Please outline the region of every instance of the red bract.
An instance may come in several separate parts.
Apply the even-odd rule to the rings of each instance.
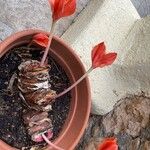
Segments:
[[[92,67],[95,68],[99,67],[101,68],[112,64],[115,60],[117,56],[117,53],[107,53],[106,55],[106,47],[104,43],[105,42],[103,42],[99,44],[94,47],[92,51]]]
[[[104,139],[100,145],[99,144],[98,150],[118,150],[117,140],[114,138],[108,138]]]
[[[48,36],[42,33],[38,33],[40,34],[36,34],[35,37],[34,35],[32,41],[39,45],[43,47],[47,47],[49,39],[48,40]]]
[[[49,0],[49,2],[51,6],[53,15],[52,14],[53,18],[53,21],[56,21],[63,17],[69,16],[73,14],[75,12],[76,6],[76,0]]]

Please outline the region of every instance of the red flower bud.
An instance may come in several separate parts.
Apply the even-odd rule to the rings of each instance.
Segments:
[[[92,67],[95,68],[99,67],[102,68],[106,66],[111,65],[115,60],[117,56],[117,53],[107,53],[106,55],[106,48],[104,42],[103,42],[99,44],[94,47],[92,51]]]
[[[38,33],[40,34],[36,34],[35,37],[34,35],[32,41],[39,45],[43,47],[47,47],[49,39],[48,40],[48,36],[42,33]]]
[[[53,21],[56,21],[63,17],[69,16],[73,14],[75,12],[76,6],[76,0],[49,0],[50,6],[51,4],[52,12]]]
[[[105,139],[104,139],[100,145],[99,144],[98,150],[118,150],[118,147],[117,142],[115,138],[107,138]]]

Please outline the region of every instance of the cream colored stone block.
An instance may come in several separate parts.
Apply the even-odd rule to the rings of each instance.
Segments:
[[[120,65],[116,65],[116,66],[113,71],[116,82],[115,87],[114,89],[119,97],[123,97],[127,94],[134,94],[145,93],[145,95],[150,96],[150,16],[137,21],[124,42],[119,49],[123,52],[121,53],[119,59]]]
[[[66,42],[72,46],[75,51],[80,57],[82,61],[87,69],[91,66],[91,50],[94,45],[100,42],[105,41],[108,51],[114,51],[118,53],[118,60],[111,66],[107,68],[95,70],[90,76],[92,93],[92,112],[96,114],[103,114],[107,113],[112,110],[114,105],[126,92],[120,94],[119,91],[125,90],[127,88],[122,88],[122,84],[120,81],[124,82],[124,87],[127,87],[130,81],[127,77],[124,81],[124,75],[126,73],[119,69],[124,67],[121,61],[122,56],[129,50],[127,49],[122,50],[122,46],[120,49],[120,45],[127,39],[129,33],[132,29],[135,23],[140,18],[138,14],[130,0],[92,0],[87,7],[79,16],[76,21],[66,32],[63,36],[63,38]],[[133,80],[130,86],[133,87]]]

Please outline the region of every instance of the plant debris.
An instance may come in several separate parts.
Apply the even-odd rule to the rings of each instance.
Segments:
[[[52,90],[51,89],[50,78],[49,73],[50,67],[49,65],[45,65],[41,67],[39,62],[35,60],[29,60],[31,61],[26,61],[20,64],[18,68],[19,68],[18,83],[18,88],[19,88],[21,92],[20,93],[21,96],[24,100],[29,105],[37,110],[50,111],[52,106],[52,102],[54,102],[54,98],[56,95],[56,91]]]

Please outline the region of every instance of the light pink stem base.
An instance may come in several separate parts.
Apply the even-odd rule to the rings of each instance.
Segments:
[[[42,136],[46,143],[50,145],[48,146],[52,146],[51,147],[56,149],[59,150],[65,150],[57,146],[50,141],[49,140],[45,135],[46,134],[42,134]]]
[[[62,96],[71,90],[76,86],[84,79],[87,77],[90,72],[92,72],[93,68],[91,67],[85,74],[72,85],[64,91],[56,96],[55,98],[58,98]]]

